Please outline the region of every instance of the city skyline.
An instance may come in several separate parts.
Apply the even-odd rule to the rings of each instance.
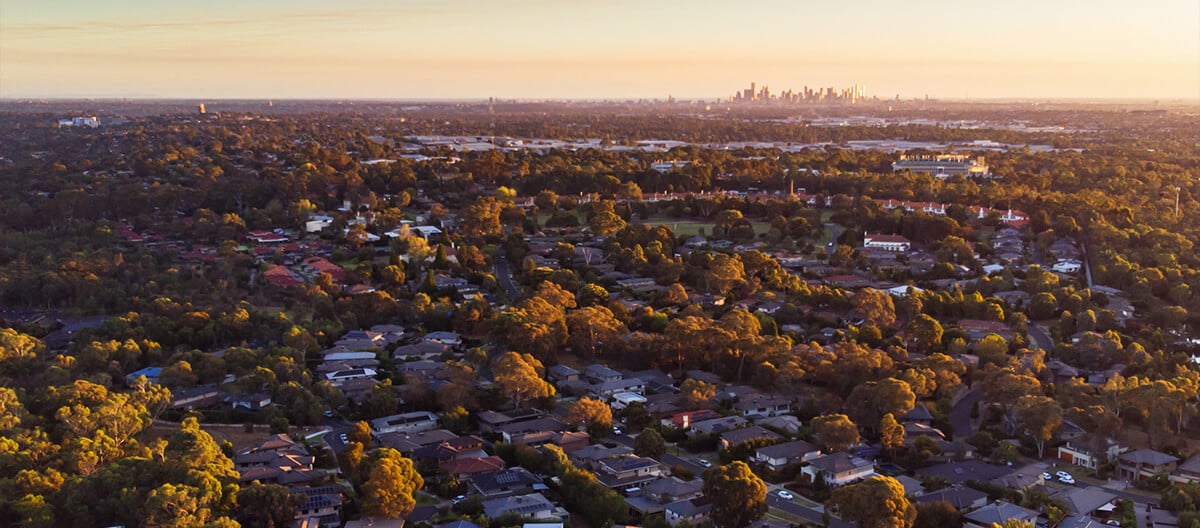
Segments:
[[[936,0],[906,7],[876,0],[845,6],[763,0],[751,8],[726,2],[522,1],[499,4],[475,0],[330,3],[270,0],[247,5],[227,0],[197,4],[128,0],[103,4],[14,0],[0,8],[0,97],[263,98],[458,99],[609,99],[662,98],[723,100],[749,82],[784,88],[867,85],[872,97],[971,99],[1200,99],[1200,3],[1171,0],[1135,8],[1118,1],[1043,4],[1025,1],[988,5]]]

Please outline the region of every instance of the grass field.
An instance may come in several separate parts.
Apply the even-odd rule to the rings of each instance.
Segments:
[[[705,220],[699,220],[679,219],[663,217],[651,217],[646,219],[642,220],[643,224],[651,226],[664,225],[670,228],[676,236],[696,236],[702,229],[706,236],[711,236],[713,229],[713,223]],[[751,221],[754,230],[756,235],[762,235],[766,233],[770,230],[770,223],[759,221]]]

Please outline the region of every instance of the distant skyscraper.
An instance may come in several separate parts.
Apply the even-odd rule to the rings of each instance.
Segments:
[[[203,116],[206,112],[205,105],[202,103],[198,105],[198,113]]]

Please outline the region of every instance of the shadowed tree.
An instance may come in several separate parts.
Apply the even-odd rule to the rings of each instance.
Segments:
[[[767,509],[766,500],[767,485],[743,462],[738,461],[730,464],[706,470],[704,474],[703,494],[712,500],[711,519],[715,528],[743,528],[764,515]]]

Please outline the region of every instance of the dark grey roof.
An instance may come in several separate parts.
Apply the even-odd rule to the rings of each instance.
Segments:
[[[839,452],[812,459],[810,464],[820,470],[830,474],[837,474],[872,465],[870,461],[857,457],[853,457],[843,452]]]
[[[687,518],[695,515],[706,514],[711,510],[711,501],[704,496],[699,498],[691,499],[675,502],[666,506],[666,509],[682,517]]]
[[[819,450],[817,446],[802,440],[796,440],[759,448],[755,452],[761,456],[771,458],[797,458]]]
[[[977,460],[954,461],[923,468],[916,471],[917,475],[942,477],[952,484],[959,484],[971,480],[982,482],[987,482],[1006,475],[1012,472],[1010,467],[991,464]]]
[[[769,439],[778,439],[782,438],[779,434],[758,426],[743,427],[745,428],[736,429],[726,432],[721,435],[721,439],[731,445],[737,445],[745,442],[762,438]]]
[[[1143,464],[1156,466],[1168,464],[1176,462],[1180,459],[1171,455],[1150,449],[1140,449],[1135,451],[1123,453],[1118,458],[1123,462],[1131,464]]]
[[[1037,511],[1031,510],[1009,503],[1001,501],[997,501],[965,515],[965,518],[983,526],[990,526],[993,524],[1002,524],[1010,519],[1027,520],[1035,520],[1039,515]]]
[[[987,494],[983,492],[970,488],[962,486],[954,486],[940,490],[926,493],[913,499],[914,501],[928,503],[943,501],[950,503],[957,509],[961,510],[966,508],[978,501],[987,499]]]
[[[933,417],[931,413],[924,404],[917,404],[907,413],[901,417],[901,421],[907,420],[922,421],[932,421]]]

